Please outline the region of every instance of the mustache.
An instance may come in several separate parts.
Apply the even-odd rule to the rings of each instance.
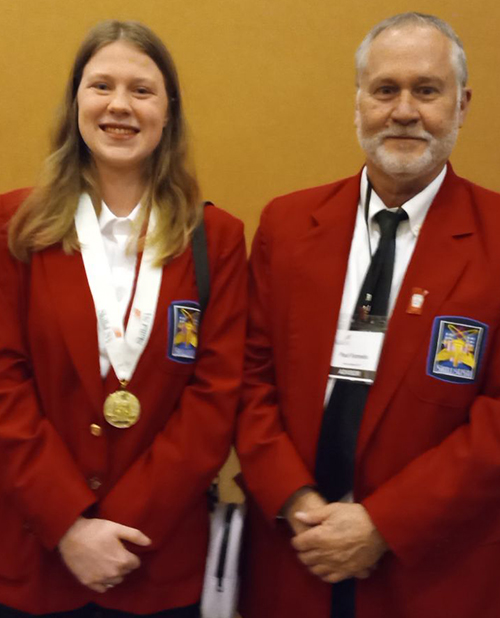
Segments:
[[[426,141],[431,141],[433,137],[430,133],[420,128],[420,129],[404,127],[395,127],[387,129],[380,131],[377,135],[378,140],[383,140],[389,138],[405,138],[418,139]]]

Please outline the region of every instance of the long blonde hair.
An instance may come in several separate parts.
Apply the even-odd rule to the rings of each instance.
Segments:
[[[40,182],[14,215],[9,226],[9,246],[12,254],[22,261],[28,261],[32,253],[61,242],[66,254],[80,249],[73,220],[80,195],[84,191],[90,194],[96,206],[100,207],[101,199],[91,155],[79,132],[78,123],[77,93],[85,65],[96,52],[106,45],[118,40],[130,42],[152,59],[163,73],[169,106],[169,120],[163,132],[161,140],[148,162],[149,182],[142,200],[144,218],[154,207],[157,212],[157,224],[151,241],[154,245],[158,263],[164,263],[185,249],[195,228],[203,215],[199,202],[199,189],[194,173],[188,170],[186,133],[178,77],[172,58],[162,42],[149,28],[137,22],[129,21],[107,20],[98,24],[90,31],[78,50],[52,140],[51,151],[43,167]]]

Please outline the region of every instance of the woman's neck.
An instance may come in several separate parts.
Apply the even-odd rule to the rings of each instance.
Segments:
[[[135,173],[129,173],[122,170],[106,170],[104,174],[103,170],[98,170],[98,174],[101,196],[103,200],[111,211],[117,216],[124,217],[131,213],[142,197],[145,189],[145,183],[142,175]]]

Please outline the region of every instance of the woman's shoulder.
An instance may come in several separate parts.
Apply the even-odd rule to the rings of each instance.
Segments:
[[[27,198],[31,191],[31,188],[21,188],[6,193],[0,194],[0,221],[2,224],[8,222],[23,201]]]
[[[17,264],[16,269],[20,263],[12,256],[8,247],[8,225],[10,220],[19,207],[31,192],[31,188],[21,188],[6,193],[0,194],[0,260],[4,268],[8,263]]]
[[[223,238],[243,237],[244,226],[242,221],[233,215],[210,202],[206,202],[204,210],[204,219],[208,237]]]

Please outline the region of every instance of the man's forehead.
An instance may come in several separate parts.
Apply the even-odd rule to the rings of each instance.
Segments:
[[[451,59],[451,42],[445,35],[435,28],[409,25],[403,27],[388,29],[379,34],[372,42],[367,52],[366,64],[362,71],[363,76],[375,79],[386,73],[399,72],[406,75],[410,72],[421,79],[427,76],[445,78],[449,72],[453,70]]]

